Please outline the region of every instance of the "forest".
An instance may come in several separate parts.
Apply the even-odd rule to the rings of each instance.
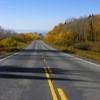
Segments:
[[[37,32],[31,33],[20,33],[20,34],[15,32],[11,30],[7,30],[3,28],[0,27],[0,54],[4,54],[10,52],[11,52],[11,53],[19,50],[24,47],[28,45],[34,40],[36,40],[41,39],[41,38],[40,34],[36,33]]]
[[[82,56],[87,58],[91,58],[97,61],[100,61],[100,17],[99,13],[98,15],[91,14],[91,15],[83,17],[77,18],[72,18],[67,20],[63,23],[61,23],[53,28],[53,30],[49,31],[46,35],[44,39],[47,43],[53,46],[62,51],[77,54],[75,55]]]

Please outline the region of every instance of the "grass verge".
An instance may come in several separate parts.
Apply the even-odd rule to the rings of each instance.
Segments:
[[[52,45],[53,47],[61,51],[62,52],[69,53],[77,56],[88,60],[93,61],[100,64],[100,52],[98,52],[86,50],[74,49],[76,48],[63,46]]]

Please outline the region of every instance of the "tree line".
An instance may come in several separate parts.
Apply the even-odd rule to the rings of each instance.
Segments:
[[[47,33],[45,37],[45,41],[52,44],[62,46],[71,47],[69,46],[75,47],[79,49],[88,49],[86,50],[90,49],[96,51],[100,51],[100,15],[95,15],[91,14],[91,15],[83,17],[77,18],[72,18],[68,20],[65,21],[65,22],[58,25],[54,27],[54,29]]]
[[[0,39],[13,35],[17,34],[16,33],[15,31],[8,29],[4,29],[4,28],[0,26]]]
[[[12,52],[18,50],[19,50],[24,47],[26,46],[34,40],[40,40],[41,39],[41,35],[40,34],[35,32],[27,33],[18,33],[11,30],[7,30],[3,28],[0,27],[0,53],[5,52],[3,53],[8,52]]]

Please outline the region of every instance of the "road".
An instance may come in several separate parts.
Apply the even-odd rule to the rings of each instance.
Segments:
[[[100,65],[89,62],[68,54],[62,53],[44,43],[45,42],[39,41],[34,41],[33,43],[26,48],[21,51],[10,56],[0,60],[0,100],[100,100]]]

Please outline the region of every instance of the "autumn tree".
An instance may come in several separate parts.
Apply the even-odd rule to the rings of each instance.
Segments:
[[[48,32],[48,33],[45,38],[46,41],[52,44],[66,46],[73,46],[77,44],[83,48],[86,49],[90,46],[87,45],[91,44],[95,44],[94,43],[98,45],[97,47],[98,47],[100,43],[97,41],[100,41],[100,15],[93,15],[93,14],[85,17],[77,18],[73,18],[66,20],[67,21],[54,27],[52,31]]]

